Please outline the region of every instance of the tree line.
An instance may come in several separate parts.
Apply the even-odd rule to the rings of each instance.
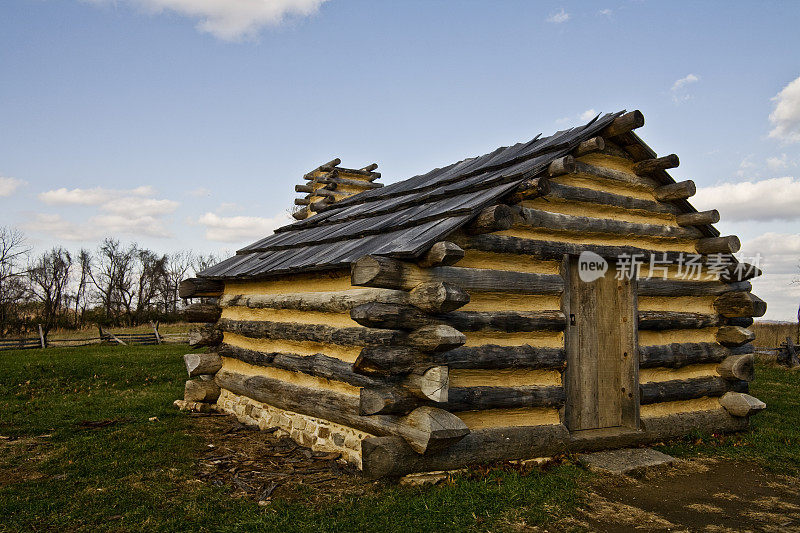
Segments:
[[[39,254],[32,253],[24,234],[17,229],[2,227],[0,231],[0,335],[21,334],[37,330],[40,324],[45,334],[55,328],[79,328],[95,323],[107,326],[133,326],[151,321],[175,321],[183,304],[178,293],[179,282],[218,261],[215,256],[197,254],[188,250],[160,254],[136,244],[125,245],[113,238],[105,238],[95,250],[81,249],[76,255],[60,246]]]

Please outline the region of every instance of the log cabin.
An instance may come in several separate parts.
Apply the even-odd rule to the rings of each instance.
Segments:
[[[645,444],[701,431],[719,433],[746,430],[750,416],[766,406],[747,392],[753,376],[752,318],[764,315],[766,304],[752,294],[749,280],[761,271],[737,260],[738,238],[719,235],[717,210],[698,212],[687,200],[696,192],[692,180],[676,182],[666,171],[679,165],[676,154],[660,157],[632,131],[644,124],[642,112],[621,112],[599,116],[587,124],[507,147],[382,187],[374,164],[360,169],[341,168],[338,158],[306,174],[294,221],[181,284],[181,297],[204,299],[187,307],[187,319],[200,323],[191,335],[191,345],[208,349],[185,356],[189,378],[180,407],[233,413],[243,422],[280,431],[314,450],[338,452],[373,478],[463,467],[472,464]]]

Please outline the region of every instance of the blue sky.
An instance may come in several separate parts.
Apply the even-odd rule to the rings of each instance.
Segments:
[[[642,109],[648,123],[639,132],[659,154],[678,153],[682,164],[672,175],[698,183],[697,207],[721,209],[720,231],[741,236],[746,254],[763,253],[766,275],[754,284],[756,292],[769,303],[768,319],[790,319],[796,314],[800,288],[789,283],[800,274],[800,83],[799,2],[482,2],[299,0],[3,0],[0,15],[0,225],[21,227],[35,248],[92,246],[107,233],[164,251],[186,248],[204,252],[236,250],[284,222],[302,174],[337,155],[346,167],[378,162],[387,183],[509,144],[583,122],[590,112]]]

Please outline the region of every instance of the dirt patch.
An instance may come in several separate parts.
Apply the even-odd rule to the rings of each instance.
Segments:
[[[232,416],[194,414],[196,431],[206,439],[207,445],[198,462],[198,480],[217,486],[229,486],[234,497],[245,497],[265,505],[273,498],[278,497],[287,500],[301,500],[305,502],[318,502],[336,500],[345,495],[360,495],[374,491],[377,484],[364,478],[356,468],[340,460],[340,453],[315,452],[299,445],[287,437],[278,438],[275,431],[263,431],[241,424]]]
[[[655,531],[706,531],[710,532],[745,531],[800,531],[800,495],[798,491],[800,480],[774,475],[751,463],[738,461],[703,460],[684,462],[652,472],[642,479],[614,476],[595,478],[590,487],[586,505],[578,515],[560,524],[563,528],[576,527],[592,531],[623,532],[632,530]]]
[[[0,487],[22,482],[36,480],[45,477],[38,469],[38,464],[52,452],[52,447],[49,442],[49,434],[38,437],[30,437],[16,438],[4,436],[0,437]]]

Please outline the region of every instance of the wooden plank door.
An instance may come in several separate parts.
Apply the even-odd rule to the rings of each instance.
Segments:
[[[618,427],[637,428],[639,419],[637,315],[635,280],[617,279],[613,261],[609,261],[609,267],[605,275],[591,282],[580,280],[577,256],[570,256],[565,261],[566,292],[564,296],[565,312],[568,318],[565,339],[567,362],[564,381],[566,391],[565,424],[572,431]]]

